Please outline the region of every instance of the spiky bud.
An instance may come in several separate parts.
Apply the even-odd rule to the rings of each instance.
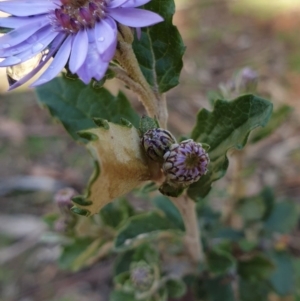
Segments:
[[[148,290],[151,286],[154,280],[154,277],[152,269],[146,262],[142,261],[134,263],[133,264],[130,271],[130,279],[132,283],[135,288],[136,289],[140,291],[144,291]]]
[[[210,160],[208,155],[200,143],[197,143],[190,139],[180,142],[182,143],[171,145],[169,151],[165,152],[164,159],[163,170],[166,176],[166,181],[172,185],[176,186],[177,185],[187,186],[199,180],[207,171],[207,167]]]
[[[172,134],[168,131],[161,128],[154,128],[156,129],[151,129],[146,132],[143,136],[141,140],[141,143],[146,152],[147,156],[153,160],[159,162],[163,162],[163,157],[165,153],[169,150],[170,145],[174,144],[176,141]]]

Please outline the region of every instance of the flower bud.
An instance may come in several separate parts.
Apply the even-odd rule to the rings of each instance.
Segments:
[[[159,162],[163,162],[163,157],[165,153],[169,150],[169,146],[176,142],[176,141],[172,134],[168,131],[161,128],[154,128],[156,129],[151,129],[146,132],[143,136],[141,140],[141,143],[145,150],[148,157],[155,161]]]
[[[140,261],[142,262],[134,263],[133,266],[130,272],[130,279],[132,283],[135,288],[136,289],[140,291],[144,291],[148,290],[151,286],[154,280],[154,276],[151,268],[146,262]]]
[[[71,208],[73,207],[72,198],[78,193],[72,188],[67,188],[69,187],[61,189],[58,191],[57,191],[54,197],[54,200],[55,202],[58,206],[62,213],[69,213]]]
[[[178,144],[171,145],[169,151],[166,152],[164,156],[163,170],[166,176],[166,181],[172,185],[176,186],[178,185],[187,186],[193,183],[198,181],[202,175],[206,174],[207,170],[207,166],[209,163],[209,157],[205,150],[203,149],[201,144],[195,142],[191,139],[182,142]]]
[[[54,195],[54,200],[57,205],[58,206],[61,213],[60,218],[55,222],[54,226],[54,230],[57,232],[62,233],[66,235],[73,233],[75,224],[76,224],[77,220],[77,216],[70,210],[73,206],[72,200],[71,199],[78,193],[72,188],[67,188],[69,187],[61,189]]]

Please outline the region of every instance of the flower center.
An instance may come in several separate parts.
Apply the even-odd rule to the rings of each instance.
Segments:
[[[198,154],[192,153],[193,154],[188,154],[185,160],[185,167],[188,169],[192,169],[198,166],[200,162],[200,156],[199,158]]]
[[[53,11],[52,19],[52,23],[56,31],[63,31],[67,33],[76,33],[82,29],[86,28],[90,28],[94,27],[95,23],[106,16],[106,12],[107,0],[61,0],[61,6]]]

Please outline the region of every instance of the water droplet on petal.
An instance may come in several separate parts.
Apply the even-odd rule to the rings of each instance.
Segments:
[[[39,84],[42,84],[48,81],[50,81],[46,78],[41,78],[38,80]]]
[[[8,48],[12,46],[9,44],[4,44],[3,43],[2,48]]]
[[[30,36],[27,40],[28,43],[35,43],[38,39],[37,35],[33,34],[35,35]]]
[[[23,61],[18,57],[12,56],[8,59],[10,60],[10,64],[12,65],[21,63]]]
[[[40,43],[38,43],[34,45],[31,49],[32,53],[38,52],[40,50],[44,47],[44,45]]]
[[[99,37],[98,40],[100,42],[102,42],[106,39],[103,37]]]

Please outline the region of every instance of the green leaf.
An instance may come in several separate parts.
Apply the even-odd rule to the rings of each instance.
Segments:
[[[183,192],[184,191],[184,187],[179,185],[178,187],[175,187],[166,182],[164,182],[159,188],[159,190],[162,194],[170,197],[174,197],[176,198],[180,196]]]
[[[268,124],[265,128],[261,129],[259,129],[253,132],[253,136],[252,134],[250,140],[251,143],[255,143],[270,135],[287,120],[288,116],[290,115],[292,111],[292,107],[285,105],[283,105],[280,107],[273,113],[271,118]]]
[[[127,199],[121,199],[117,200],[112,203],[107,204],[106,206],[101,209],[100,213],[101,219],[104,223],[105,224],[113,228],[117,228],[126,220],[131,216],[134,215],[134,208],[125,200]]]
[[[267,279],[270,275],[274,268],[274,266],[272,262],[265,256],[261,254],[259,254],[255,256],[246,261],[239,261],[238,264],[238,274],[243,278],[246,280],[253,281],[262,280]]]
[[[113,291],[110,296],[109,301],[136,301],[135,296],[134,298],[134,294],[124,293],[126,292],[120,291]]]
[[[236,262],[233,256],[229,253],[225,251],[218,248],[214,248],[208,253],[207,258],[207,262],[210,273],[211,272],[216,275],[224,274],[228,272],[236,266]]]
[[[237,208],[237,210],[241,216],[242,216],[245,221],[245,222],[249,222],[258,221],[262,219],[264,215],[266,210],[265,203],[262,197],[260,196],[255,196],[253,197],[245,198],[239,201]]]
[[[144,261],[152,265],[155,264],[159,265],[159,254],[157,250],[151,245],[147,243],[145,243],[132,250],[129,250],[125,252],[119,254],[116,260],[115,259],[114,270],[114,275],[116,275],[129,271],[131,263],[134,262]]]
[[[138,215],[136,215],[128,219],[126,223],[120,230],[115,240],[115,248],[119,251],[128,249],[133,247],[136,243],[143,242],[157,236],[163,231],[178,230],[178,229],[175,225],[159,212],[151,212],[145,213]]]
[[[259,126],[265,126],[269,120],[272,110],[272,104],[268,101],[253,95],[244,95],[230,102],[223,100],[216,101],[212,113],[202,108],[197,117],[197,122],[191,134],[191,138],[197,141],[210,145],[209,156],[211,161],[208,167],[209,172],[197,182],[191,185],[188,189],[188,194],[193,200],[198,200],[206,196],[210,190],[212,183],[225,175],[229,163],[226,154],[230,148],[242,149],[245,145],[250,131]]]
[[[269,187],[265,187],[260,193],[261,196],[264,201],[265,209],[263,220],[264,220],[268,219],[272,212],[274,208],[275,204],[275,198],[274,191]]]
[[[296,298],[297,296],[300,300],[300,259],[298,258],[293,258],[293,263],[295,275],[296,280],[295,285],[297,289],[296,290]]]
[[[171,279],[166,282],[166,288],[168,292],[168,296],[176,299],[182,297],[186,292],[187,288],[185,282],[180,279]]]
[[[156,91],[163,93],[179,84],[179,76],[183,65],[182,58],[185,48],[180,35],[176,27],[172,23],[172,19],[175,9],[174,0],[152,0],[144,6],[146,9],[157,13],[164,18],[164,21],[153,26],[143,28],[141,39],[134,38],[133,48],[142,71],[149,84]]]
[[[276,293],[283,296],[293,294],[295,287],[295,273],[291,256],[286,252],[273,252],[269,254],[272,261],[273,261],[276,268],[270,278],[270,282]]]
[[[206,284],[206,288],[210,297],[209,300],[212,301],[234,301],[236,300],[234,294],[233,287],[232,289],[231,279],[227,277],[219,277],[212,279],[208,280]]]
[[[99,256],[101,259],[105,254],[109,254],[110,250],[111,249],[107,249],[108,244],[111,248],[111,243],[105,244],[105,240],[102,238],[93,239],[90,243],[86,244],[85,240],[80,238],[76,240],[75,244],[68,246],[68,249],[65,248],[61,258],[60,259],[60,263],[62,263],[61,268],[68,269],[75,272],[81,269],[92,265],[99,260]]]
[[[93,243],[93,239],[91,238],[78,238],[72,243],[65,246],[64,247],[58,262],[60,268],[73,270],[73,265],[76,259]]]
[[[113,96],[109,91],[104,88],[95,89],[91,84],[87,86],[78,79],[71,79],[64,76],[56,78],[49,82],[41,86],[36,89],[40,103],[48,108],[52,116],[59,120],[72,137],[76,140],[80,139],[76,132],[97,127],[92,118],[99,118],[106,119],[112,122],[122,124],[120,120],[124,118],[131,122],[134,126],[138,127],[139,121],[139,117],[135,111],[132,108],[125,95],[121,91],[117,96]]]
[[[152,203],[158,208],[163,211],[167,218],[175,225],[176,225],[179,230],[185,231],[184,223],[182,219],[182,217],[176,206],[166,197],[164,196],[158,196],[152,200]]]
[[[242,251],[248,253],[246,252],[250,252],[254,250],[258,247],[258,242],[256,241],[250,241],[244,238],[245,239],[241,239],[238,241],[238,245]]]
[[[133,256],[133,261],[137,261],[136,262],[140,261],[144,261],[151,265],[156,264],[158,265],[159,263],[159,254],[156,248],[148,243],[145,243],[136,248],[135,247],[135,252]]]
[[[141,117],[139,125],[139,130],[141,134],[142,137],[148,130],[153,129],[159,128],[159,125],[157,120],[149,117],[145,115]]]
[[[273,211],[271,212],[264,225],[264,229],[270,234],[274,232],[285,233],[289,233],[296,225],[298,218],[298,211],[296,206],[292,203],[285,201],[284,202],[278,203],[275,205]]]
[[[268,300],[268,296],[270,292],[270,287],[267,281],[249,281],[245,280],[241,277],[239,280],[239,292],[240,300],[243,301],[264,301]]]
[[[127,271],[129,271],[130,265],[133,260],[134,252],[134,250],[130,250],[123,253],[120,253],[118,257],[116,259],[114,263],[114,269],[113,267],[114,275],[114,276],[118,275]]]

